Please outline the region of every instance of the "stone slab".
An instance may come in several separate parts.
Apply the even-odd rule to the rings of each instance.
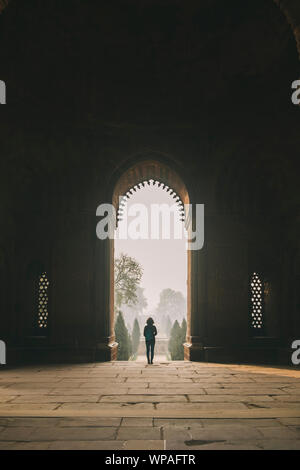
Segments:
[[[161,440],[161,433],[159,427],[153,427],[149,426],[145,427],[137,426],[139,427],[130,426],[132,427],[123,427],[121,426],[117,433],[117,439],[120,440]]]
[[[145,403],[149,402],[154,403],[176,403],[180,402],[187,403],[187,398],[183,395],[142,395],[129,394],[123,395],[102,396],[99,402],[102,403],[106,402],[107,403]]]

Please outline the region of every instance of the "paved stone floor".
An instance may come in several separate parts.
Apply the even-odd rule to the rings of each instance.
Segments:
[[[300,369],[287,368],[184,362],[161,362],[150,366],[140,361],[67,365],[49,365],[0,369],[0,449],[157,449],[194,450],[217,449],[300,449]]]

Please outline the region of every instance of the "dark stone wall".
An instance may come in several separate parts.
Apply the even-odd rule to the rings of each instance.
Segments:
[[[96,207],[103,202],[111,202],[114,179],[127,164],[147,156],[175,167],[188,188],[192,203],[205,203],[205,247],[196,255],[192,318],[194,335],[201,352],[191,358],[211,360],[286,360],[291,341],[300,337],[299,310],[299,209],[298,156],[300,145],[299,110],[290,103],[291,83],[299,77],[299,65],[295,37],[284,15],[271,0],[245,2],[215,1],[199,6],[199,2],[142,2],[38,1],[19,2],[15,0],[0,16],[0,51],[1,77],[7,84],[7,105],[0,109],[1,198],[0,269],[1,338],[7,341],[11,360],[79,360],[110,357],[104,345],[109,341],[108,267],[107,246],[96,238]],[[266,326],[265,339],[253,340],[249,332],[249,276],[258,269],[268,284],[265,309]],[[44,338],[37,338],[35,328],[34,281],[41,270],[47,271],[50,282],[49,327]],[[268,352],[251,353],[254,347]]]

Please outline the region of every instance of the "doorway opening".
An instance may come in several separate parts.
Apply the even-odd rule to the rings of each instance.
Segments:
[[[187,216],[184,205],[189,204],[189,197],[184,184],[175,172],[160,162],[147,161],[138,164],[123,173],[116,186],[113,197],[113,202],[116,209],[117,217],[111,261],[113,265],[111,281],[113,286],[111,290],[111,320],[118,348],[117,360],[146,361],[146,353],[144,331],[147,319],[152,316],[157,329],[154,363],[169,360],[184,360],[184,344],[189,336],[191,319],[190,304],[191,291],[190,280],[190,257],[187,248]]]

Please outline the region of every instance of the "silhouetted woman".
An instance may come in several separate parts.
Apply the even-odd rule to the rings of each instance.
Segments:
[[[148,362],[148,364],[153,364],[154,353],[155,341],[155,337],[157,334],[157,330],[155,325],[154,324],[154,320],[150,317],[146,320],[146,325],[144,329],[144,333],[146,344],[146,351]]]

